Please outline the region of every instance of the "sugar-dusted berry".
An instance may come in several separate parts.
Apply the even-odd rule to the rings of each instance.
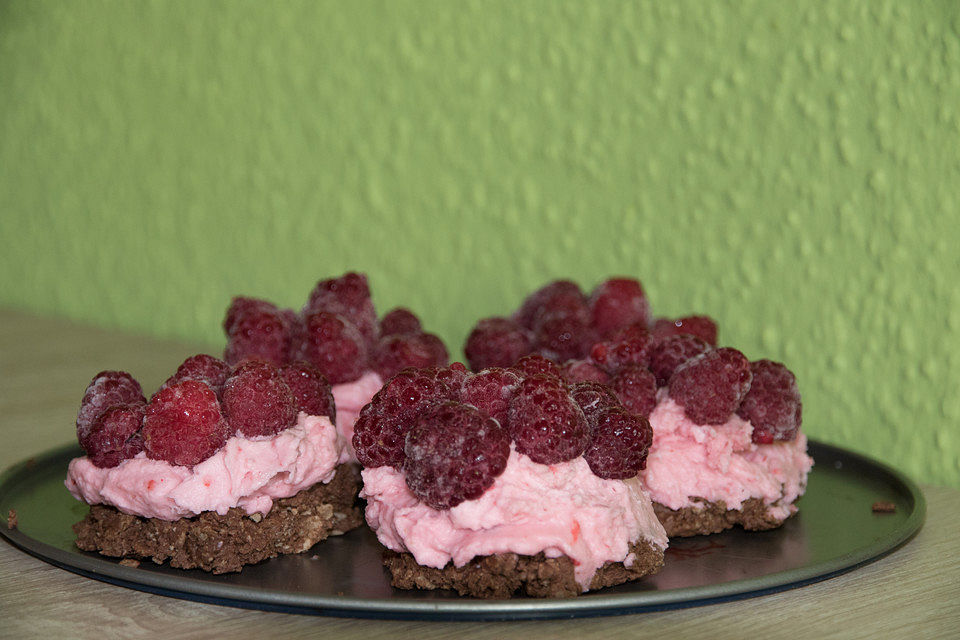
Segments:
[[[601,338],[609,338],[614,332],[635,323],[646,325],[650,317],[650,305],[639,281],[628,278],[612,278],[598,285],[593,291],[589,299],[590,318],[593,327]]]
[[[554,464],[572,459],[582,454],[589,440],[589,426],[583,412],[569,395],[563,382],[553,376],[533,375],[523,380],[511,403],[508,422],[510,434],[518,451],[527,455],[535,462],[543,464]]]
[[[382,338],[379,342],[374,353],[373,362],[374,368],[383,380],[391,377],[403,369],[410,367],[421,368],[435,366],[445,366],[448,361],[448,354],[443,343],[437,336],[427,333],[420,332],[406,334],[392,335]]]
[[[215,393],[206,382],[195,380],[184,380],[158,392],[148,404],[142,427],[143,446],[148,458],[166,461],[176,465],[192,466],[208,458],[221,448],[233,433],[222,413]]]
[[[231,428],[247,437],[272,436],[297,422],[297,405],[293,394],[281,375],[279,369],[270,363],[248,363],[226,381],[223,391],[223,412]]]
[[[527,376],[540,375],[553,377],[562,381],[563,375],[559,366],[550,360],[540,355],[532,354],[523,357],[514,364],[511,368],[522,376]]]
[[[491,367],[510,367],[520,358],[532,352],[533,347],[532,338],[529,331],[518,323],[508,318],[493,317],[480,320],[468,336],[464,349],[470,368],[476,371]]]
[[[656,405],[656,393],[657,389],[655,376],[648,369],[635,365],[629,365],[620,369],[614,377],[608,383],[611,388],[627,411],[648,418],[650,414]]]
[[[752,376],[749,362],[740,351],[730,348],[722,348],[694,357],[678,368],[669,381],[669,396],[682,406],[687,417],[697,424],[723,424],[733,415],[750,388]]]
[[[664,318],[657,319],[651,332],[655,336],[682,335],[694,335],[713,347],[717,345],[717,323],[708,316],[688,316],[673,320]]]
[[[87,448],[87,437],[94,423],[101,413],[112,406],[122,406],[146,402],[141,386],[129,373],[121,371],[103,371],[95,375],[87,387],[82,399],[76,422],[77,436],[81,447]]]
[[[649,368],[654,375],[658,386],[665,386],[677,368],[692,358],[709,351],[712,347],[698,337],[687,334],[654,337],[649,353]]]
[[[357,380],[368,367],[369,359],[367,343],[355,325],[345,317],[324,311],[314,311],[306,314],[304,320],[304,331],[299,352],[295,359],[305,361],[315,366],[328,380],[332,385]]]
[[[521,379],[517,373],[508,369],[500,368],[489,368],[466,377],[462,385],[460,396],[462,403],[473,405],[493,418],[502,426],[507,426],[510,401],[519,386]]]
[[[432,508],[440,510],[452,508],[466,500],[478,499],[505,470],[510,451],[510,440],[506,431],[493,419],[475,407],[455,402],[446,402],[436,406],[421,416],[405,436],[405,458],[403,465],[407,485],[414,494]]]
[[[362,274],[350,272],[339,277],[319,281],[311,293],[304,309],[305,316],[307,312],[322,311],[339,315],[353,323],[367,342],[371,344],[377,340],[379,330],[376,314],[366,276]]]
[[[124,460],[132,458],[143,450],[143,442],[140,432],[144,417],[146,405],[141,403],[131,405],[113,406],[102,412],[94,422],[86,439],[85,449],[89,458],[95,466],[103,468],[113,468]]]
[[[650,424],[646,418],[618,407],[612,407],[601,410],[597,417],[590,442],[585,452],[584,457],[593,473],[601,478],[612,479],[627,479],[635,476],[644,468],[649,448],[652,442],[653,434]]]
[[[312,365],[302,361],[281,366],[279,370],[281,376],[294,397],[296,409],[310,415],[318,416],[323,415],[328,416],[332,423],[336,422],[335,404],[330,384],[320,371]]]
[[[381,337],[395,335],[400,335],[418,333],[422,331],[420,320],[413,312],[406,308],[398,307],[385,314],[379,321],[379,332]]]
[[[750,368],[753,376],[750,388],[737,411],[738,415],[753,424],[752,441],[759,444],[770,444],[776,441],[789,441],[795,439],[801,425],[802,415],[801,397],[795,377],[783,364],[767,360],[760,360],[751,363]]]

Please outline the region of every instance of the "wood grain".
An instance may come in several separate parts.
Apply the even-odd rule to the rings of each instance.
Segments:
[[[500,623],[455,623],[353,620],[255,611],[184,601],[110,585],[62,571],[0,541],[0,637],[107,638],[171,637],[276,637],[397,638],[498,638],[521,635],[530,640],[542,638],[685,637],[735,638],[766,637],[954,637],[960,625],[960,556],[957,552],[956,532],[960,530],[960,490],[925,485],[928,508],[927,522],[917,537],[887,557],[845,575],[786,592],[734,602],[678,610],[593,619]],[[160,384],[186,356],[205,349],[200,345],[145,338],[0,309],[0,468],[73,439],[73,424],[82,391],[94,372],[119,367],[133,372],[148,390]]]

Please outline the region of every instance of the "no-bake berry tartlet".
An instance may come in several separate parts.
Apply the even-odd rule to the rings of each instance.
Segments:
[[[312,364],[330,381],[336,405],[337,429],[347,442],[350,456],[354,460],[351,442],[353,427],[360,410],[382,386],[383,381],[406,367],[445,366],[448,362],[448,353],[442,341],[435,335],[423,331],[418,317],[406,308],[396,308],[378,319],[365,275],[350,272],[339,277],[318,281],[300,312],[280,308],[269,301],[246,297],[233,298],[222,325],[228,341],[223,358],[232,365],[252,356],[279,365],[300,361]]]
[[[243,360],[236,368],[207,354],[189,357],[147,402],[139,383],[128,372],[104,371],[95,376],[84,394],[77,420],[77,438],[87,455],[70,461],[65,485],[76,498],[91,505],[87,516],[74,526],[78,548],[116,557],[147,559],[184,569],[198,568],[215,573],[239,571],[242,567],[282,554],[302,552],[331,535],[341,534],[362,524],[362,515],[355,503],[360,483],[349,467],[346,445],[334,426],[334,402],[327,379],[313,366],[305,363],[277,365],[261,360]]]
[[[804,492],[813,461],[806,453],[807,439],[801,431],[801,400],[795,377],[784,365],[767,360],[750,361],[737,349],[717,347],[717,324],[703,314],[675,319],[654,318],[640,282],[627,278],[614,278],[601,283],[588,296],[572,281],[554,281],[529,296],[512,316],[481,320],[468,337],[465,349],[471,367],[507,366],[526,354],[537,353],[558,363],[567,383],[590,381],[607,386],[629,412],[648,418],[654,433],[646,468],[639,474],[653,501],[656,512],[671,537],[715,533],[739,524],[750,531],[775,528],[796,512],[795,502]]]
[[[646,418],[626,411],[608,388],[590,381],[569,386],[559,378],[560,369],[540,356],[527,356],[511,368],[488,368],[470,374],[463,365],[403,370],[389,380],[361,412],[352,439],[362,470],[367,522],[386,549],[385,564],[396,588],[449,589],[474,597],[503,598],[518,594],[543,597],[566,597],[640,578],[661,568],[667,537],[637,476],[647,456],[652,431]]]

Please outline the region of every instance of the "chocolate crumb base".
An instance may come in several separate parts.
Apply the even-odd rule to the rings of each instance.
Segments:
[[[339,465],[333,479],[328,484],[318,484],[291,497],[277,500],[266,515],[257,514],[249,515],[241,508],[232,508],[224,515],[208,512],[174,521],[128,515],[108,505],[92,505],[87,516],[73,527],[79,549],[116,557],[149,559],[158,564],[169,560],[171,567],[187,569],[198,568],[217,574],[240,571],[242,567],[284,554],[303,552],[330,535],[340,535],[363,524],[362,511],[355,505],[360,483],[347,465]]]
[[[384,563],[392,576],[392,586],[403,589],[454,589],[459,595],[490,599],[502,599],[517,595],[550,598],[561,598],[579,595],[582,591],[574,576],[574,565],[569,557],[548,558],[541,552],[534,556],[505,553],[478,557],[459,568],[450,563],[441,569],[419,565],[410,552],[399,553],[387,550],[384,555]],[[642,540],[631,544],[630,550],[636,558],[629,568],[621,562],[608,562],[596,572],[590,585],[590,591],[627,582],[657,572],[663,565],[664,551],[656,546]]]
[[[693,498],[702,506],[690,507],[674,510],[654,501],[653,506],[656,515],[665,529],[668,537],[685,537],[716,533],[723,531],[737,525],[752,531],[768,530],[781,526],[785,520],[772,517],[768,512],[768,507],[760,498],[750,498],[743,503],[740,509],[728,510],[724,501],[709,502],[701,498]]]

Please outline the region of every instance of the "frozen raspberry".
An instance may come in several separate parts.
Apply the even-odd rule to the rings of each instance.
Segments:
[[[476,371],[491,367],[508,367],[514,364],[519,358],[532,352],[532,338],[527,329],[510,319],[497,317],[480,320],[468,336],[464,349],[470,368]]]
[[[297,422],[297,406],[295,397],[281,375],[277,367],[267,363],[247,364],[225,382],[223,393],[223,412],[231,428],[247,437],[272,436]]]
[[[76,422],[78,440],[81,446],[87,449],[86,439],[94,423],[101,413],[112,406],[121,406],[146,402],[140,384],[128,373],[120,371],[102,371],[93,378],[86,389],[81,403]]]
[[[619,342],[649,338],[650,331],[646,324],[635,323],[619,329],[612,333],[608,340],[610,342]]]
[[[147,407],[142,429],[143,445],[148,458],[166,461],[176,465],[191,466],[203,461],[220,449],[233,433],[221,412],[216,395],[207,383],[196,380],[184,380],[158,392]]]
[[[508,422],[509,431],[518,451],[527,455],[535,462],[543,464],[553,464],[572,459],[582,454],[589,440],[589,426],[583,412],[569,395],[562,381],[550,376],[534,375],[523,380],[511,403]]]
[[[537,323],[534,335],[535,346],[539,353],[552,360],[561,362],[570,359],[580,358],[586,355],[594,341],[592,331],[589,327],[585,316],[578,314],[563,312],[553,312],[543,316]]]
[[[666,385],[676,369],[690,359],[711,350],[710,345],[694,335],[685,334],[681,335],[671,335],[654,338],[650,349],[649,368],[656,378],[657,385],[662,387]]]
[[[262,304],[244,307],[232,318],[224,360],[232,366],[247,358],[256,358],[271,362],[277,365],[283,364],[288,358],[291,342],[291,328],[288,320],[281,311],[272,305]],[[231,319],[229,310],[225,325]]]
[[[410,367],[421,368],[435,366],[445,366],[448,361],[448,355],[445,347],[442,342],[436,335],[426,333],[409,334],[388,336],[380,340],[375,351],[373,360],[374,368],[382,379],[390,378],[401,370]]]
[[[707,316],[689,316],[672,320],[664,318],[657,319],[652,330],[653,336],[684,335],[694,335],[713,347],[717,345],[717,324]]]
[[[687,417],[697,424],[723,424],[733,415],[750,388],[752,375],[749,362],[741,352],[731,348],[721,348],[695,357],[679,367],[669,381],[669,396],[682,406]]]
[[[391,466],[399,469],[404,459],[404,437],[420,415],[434,405],[450,400],[459,400],[459,389],[466,374],[464,366],[457,364],[448,368],[405,369],[389,380],[362,410],[354,426],[353,444],[358,460],[366,467]]]
[[[400,307],[392,310],[382,317],[379,322],[380,337],[395,335],[400,335],[418,333],[422,331],[421,323],[418,317],[408,309]]]
[[[205,382],[220,396],[223,384],[232,372],[230,366],[222,360],[206,354],[197,354],[186,359],[178,368],[174,375],[167,379],[162,385],[161,389],[186,379],[200,380]]]
[[[591,359],[599,366],[611,374],[628,365],[636,365],[645,367],[648,365],[651,342],[649,335],[637,333],[631,337],[617,342],[600,342],[592,346],[590,353]]]
[[[559,311],[579,311],[586,315],[588,311],[585,297],[577,284],[568,280],[559,280],[548,284],[533,293],[526,298],[515,315],[514,320],[528,329],[534,329],[538,321],[548,313]]]
[[[465,365],[459,362],[455,362],[446,367],[430,367],[427,371],[432,373],[436,380],[455,392],[461,388],[469,373]]]
[[[374,343],[378,337],[378,327],[377,318],[366,276],[350,272],[338,278],[322,280],[315,287],[311,293],[304,311],[306,312],[323,311],[343,316],[355,325],[368,343]]]
[[[291,309],[284,309],[280,312],[287,324],[290,338],[287,356],[284,362],[291,362],[296,361],[299,357],[305,334],[305,328],[304,321],[300,314]]]
[[[280,374],[295,399],[296,409],[309,415],[320,416],[328,416],[332,423],[336,422],[335,404],[331,388],[327,380],[317,368],[305,362],[299,361],[279,368]]]
[[[309,312],[305,317],[304,332],[301,347],[296,359],[306,361],[319,369],[332,385],[357,380],[368,367],[369,356],[366,343],[356,326],[344,317],[323,311]]]
[[[399,470],[404,460],[404,437],[413,424],[414,417],[396,414],[386,414],[375,402],[363,406],[355,423],[352,443],[358,460],[365,468],[374,468],[382,466],[390,466]]]
[[[589,299],[590,318],[593,327],[602,338],[608,338],[616,331],[635,323],[648,324],[650,315],[650,306],[641,285],[637,280],[625,278],[613,278],[602,283],[595,288]]]
[[[442,368],[428,368],[426,369],[405,369],[387,381],[374,397],[372,402],[387,415],[395,415],[410,419],[422,412],[428,405],[448,400],[457,400],[459,396],[459,386],[462,382],[461,378],[447,379],[447,370]],[[451,383],[458,385],[454,387]]]
[[[514,393],[519,386],[521,379],[515,372],[501,368],[489,368],[467,377],[462,386],[460,396],[463,403],[473,405],[493,418],[502,426],[506,427],[510,403]]]
[[[562,372],[559,366],[542,356],[534,354],[523,357],[514,364],[511,368],[523,377],[537,375],[550,376],[562,380]]]
[[[140,432],[147,405],[140,403],[128,405],[111,407],[100,414],[93,424],[87,437],[85,449],[92,463],[97,467],[110,468],[117,466],[122,461],[133,457],[143,450],[143,442]]]
[[[789,441],[795,439],[801,425],[802,409],[800,394],[794,375],[782,364],[768,360],[761,360],[751,363],[750,368],[753,376],[750,388],[737,411],[737,415],[753,424],[752,441],[758,444],[770,444],[776,441]]]
[[[249,313],[254,313],[266,310],[266,311],[275,312],[279,309],[273,304],[265,300],[255,298],[238,296],[233,298],[226,312],[223,324],[224,333],[229,336],[233,331],[236,324],[239,318]]]
[[[645,368],[634,365],[630,365],[623,368],[610,380],[609,385],[616,395],[625,409],[630,412],[648,418],[656,403],[656,380],[654,374]]]
[[[588,360],[568,360],[562,367],[562,371],[563,379],[569,384],[580,382],[594,382],[603,383],[608,381],[610,376],[604,371]]]
[[[617,407],[603,409],[598,415],[591,439],[584,456],[591,470],[596,476],[607,479],[626,479],[636,476],[644,467],[653,435],[651,425],[646,418]]]
[[[506,431],[495,421],[474,407],[454,402],[447,402],[437,406],[421,417],[405,437],[405,460],[403,464],[407,485],[414,494],[430,507],[440,510],[452,508],[466,500],[478,499],[505,470],[510,451],[510,440]]]
[[[582,410],[592,428],[595,424],[599,414],[602,410],[613,407],[622,408],[620,402],[607,385],[595,382],[580,382],[572,385],[569,392],[571,397]]]

